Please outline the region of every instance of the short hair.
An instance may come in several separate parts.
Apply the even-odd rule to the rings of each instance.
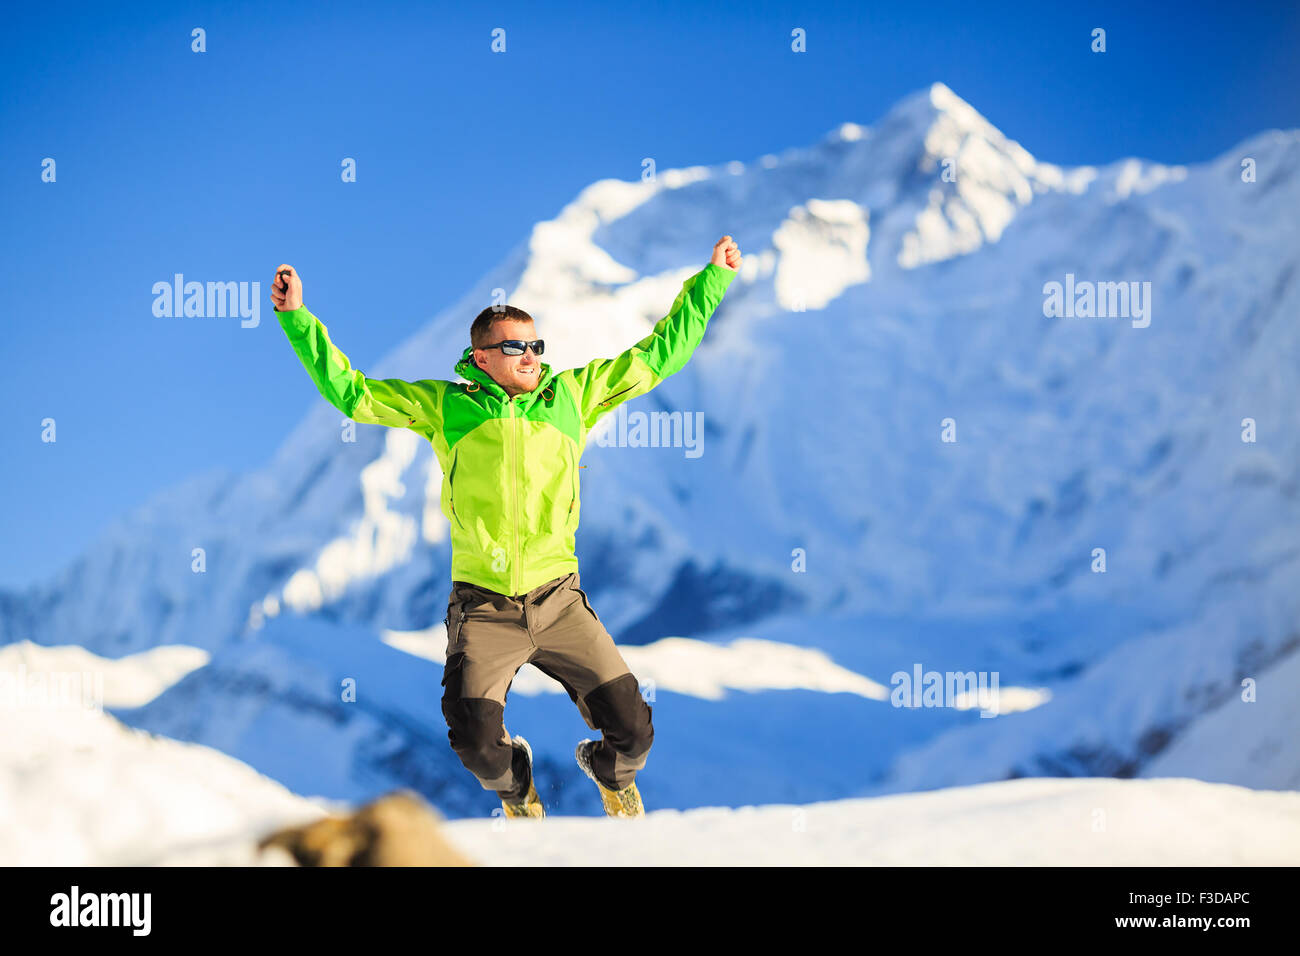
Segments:
[[[533,318],[525,311],[516,307],[507,305],[489,307],[480,312],[472,324],[470,333],[472,348],[479,348],[491,342],[491,326],[494,321],[515,320],[533,322]]]

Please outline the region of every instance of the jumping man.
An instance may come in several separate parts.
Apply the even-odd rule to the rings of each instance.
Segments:
[[[450,525],[452,560],[442,707],[452,749],[483,788],[497,793],[508,817],[545,816],[533,779],[531,747],[504,729],[504,706],[514,675],[527,662],[561,683],[599,740],[584,739],[575,751],[578,765],[595,783],[610,816],[643,816],[635,775],[645,765],[654,737],[652,713],[628,667],[581,587],[574,542],[580,514],[578,464],[590,429],[610,410],[649,391],[686,364],[742,261],[738,245],[727,235],[715,244],[709,265],[685,281],[669,312],[647,336],[620,355],[557,373],[539,359],[545,350],[530,315],[515,306],[486,307],[471,323],[470,340],[453,370],[466,381],[373,379],[352,368],[347,357],[332,344],[324,324],[303,305],[301,278],[290,265],[280,266],[270,294],[282,328],[324,398],[355,422],[412,429],[430,442],[442,471],[441,508]]]

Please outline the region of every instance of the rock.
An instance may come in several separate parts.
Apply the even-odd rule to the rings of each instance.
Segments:
[[[363,806],[350,816],[331,815],[305,825],[282,829],[262,839],[258,845],[258,851],[276,847],[287,851],[301,866],[476,866],[443,838],[439,827],[440,815],[413,791],[402,789],[386,795]]]

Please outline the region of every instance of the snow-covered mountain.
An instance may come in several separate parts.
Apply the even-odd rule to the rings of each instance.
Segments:
[[[1295,317],[1300,310],[1300,131],[1263,132],[1204,165],[1173,167],[1132,159],[1097,168],[1041,164],[940,83],[903,101],[871,128],[846,123],[821,142],[750,162],[662,171],[653,182],[595,182],[367,375],[449,379],[473,318],[499,286],[536,317],[556,370],[621,351],[646,333],[720,233],[737,236],[747,259],[687,368],[626,410],[702,412],[702,449],[587,446],[579,546],[583,584],[619,643],[648,647],[675,636],[735,649],[743,638],[822,653],[861,680],[885,687],[900,669],[992,670],[1045,705],[985,720],[971,712],[898,709],[860,694],[763,684],[717,699],[666,689],[656,710],[661,764],[688,776],[661,780],[660,807],[734,801],[740,784],[799,792],[801,801],[1035,775],[1134,775],[1205,713],[1236,698],[1243,678],[1257,678],[1261,692],[1291,693],[1270,679],[1300,648],[1300,342]],[[153,730],[235,752],[257,739],[277,780],[322,764],[318,751],[386,758],[342,761],[329,770],[339,793],[405,780],[454,815],[489,806],[446,746],[437,667],[400,669],[381,633],[440,631],[451,582],[437,462],[413,432],[359,426],[355,443],[339,442],[339,414],[318,396],[274,324],[265,346],[285,350],[285,374],[302,376],[307,416],[259,472],[201,474],[120,520],[94,548],[50,582],[0,597],[0,640],[79,645],[110,657],[175,643],[209,651],[212,661],[127,718]],[[573,742],[586,731],[567,700],[517,687],[506,715],[569,780]],[[1138,282],[1146,316],[1047,316],[1046,284]],[[374,706],[331,721],[339,676],[351,665],[379,668]],[[342,350],[356,350],[365,324],[310,297]],[[1182,774],[1213,774],[1233,761],[1214,751],[1181,761]],[[707,777],[720,752],[742,769],[722,780]],[[192,549],[204,548],[205,572],[191,571]]]

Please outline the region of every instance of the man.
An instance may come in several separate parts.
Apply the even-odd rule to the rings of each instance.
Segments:
[[[575,751],[579,766],[596,784],[609,816],[643,816],[635,779],[653,742],[652,714],[635,679],[581,588],[574,542],[580,512],[578,466],[588,433],[602,415],[649,390],[683,367],[702,338],[708,321],[742,263],[738,245],[725,235],[714,246],[710,264],[685,281],[670,311],[645,338],[620,355],[556,374],[540,358],[545,348],[528,313],[513,306],[484,308],[471,325],[471,341],[453,370],[468,381],[371,379],[356,370],[330,340],[325,325],[303,306],[301,281],[292,266],[279,267],[271,296],[283,330],[323,396],[355,422],[410,428],[430,441],[442,470],[441,507],[450,525],[453,585],[448,606],[443,708],[452,748],[483,788],[497,792],[509,817],[542,817],[544,810],[533,781],[531,748],[523,738],[505,731],[504,707],[513,676],[528,662],[561,683],[592,730],[601,730],[601,741],[583,740]]]

